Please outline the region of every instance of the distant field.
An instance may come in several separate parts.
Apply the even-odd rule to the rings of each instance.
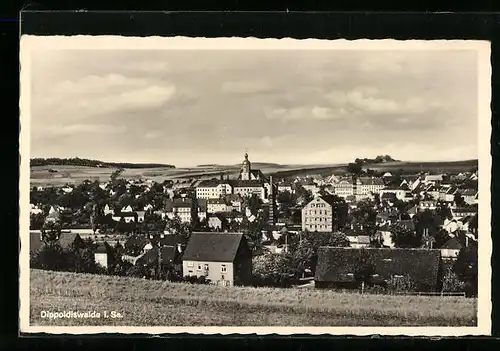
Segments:
[[[175,283],[129,278],[34,270],[30,270],[30,325],[68,326],[73,325],[155,326],[473,326],[477,324],[476,311],[477,300],[458,297],[437,297],[370,295],[351,294],[311,289],[283,289],[240,287],[224,287]],[[124,316],[120,319],[62,319],[50,320],[41,318],[41,311],[105,311],[117,311]]]
[[[110,168],[99,168],[75,166],[36,166],[31,168],[31,185],[52,185],[77,184],[86,179],[103,181],[107,181],[114,170]],[[193,168],[158,168],[126,169],[120,176],[126,178],[143,178],[161,182],[169,180],[197,178],[198,179],[209,179],[222,175],[234,178],[239,174],[239,166],[227,166],[207,165]],[[379,164],[365,165],[365,169],[369,168],[374,170],[391,171],[402,169],[406,172],[432,171],[439,172],[462,171],[477,167],[477,160],[469,161],[447,162],[395,162]],[[326,176],[333,174],[340,175],[345,173],[346,164],[318,165],[286,165],[262,164],[254,166],[260,168],[263,173],[281,177],[301,176],[319,174]],[[57,172],[49,172],[50,169]]]

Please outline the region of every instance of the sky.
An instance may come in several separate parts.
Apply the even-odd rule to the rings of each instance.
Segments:
[[[478,158],[477,118],[478,104],[477,51],[467,50],[442,51],[322,50],[39,50],[31,54],[31,157],[77,157],[119,162],[152,162],[172,164],[181,167],[203,164],[235,164],[240,163],[247,148],[251,161],[287,164],[328,164],[349,162],[355,159],[387,154],[397,159],[408,161],[462,160]]]

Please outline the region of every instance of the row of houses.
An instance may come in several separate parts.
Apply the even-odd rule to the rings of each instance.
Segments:
[[[174,235],[163,235],[159,238],[131,237],[125,244],[125,248],[139,248],[135,255],[124,255],[122,259],[134,265],[144,266],[154,271],[159,266],[168,271],[173,265],[182,265],[182,276],[206,277],[213,284],[228,286],[239,284],[251,284],[252,276],[252,253],[245,238],[242,233],[233,233],[193,232],[187,242],[181,237]],[[365,248],[362,253],[369,255],[373,265],[372,284],[383,284],[389,280],[409,275],[421,291],[440,289],[440,275],[442,271],[443,258],[450,254],[444,250],[454,251],[459,250],[458,246],[440,250],[418,249],[403,249]],[[348,287],[356,283],[356,273],[359,268],[357,261],[363,246],[352,246],[348,248],[332,247],[319,247],[315,278],[315,283],[318,288],[327,287]],[[109,265],[113,248],[105,242],[94,251],[94,260],[105,268]],[[62,234],[58,241],[64,250],[68,250],[75,241],[81,240],[77,234]],[[40,233],[30,232],[30,252],[35,253],[42,245]]]

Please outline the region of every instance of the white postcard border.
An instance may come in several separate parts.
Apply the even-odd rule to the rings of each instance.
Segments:
[[[125,334],[134,333],[159,334],[169,333],[216,334],[257,334],[262,335],[271,334],[292,335],[290,334],[375,335],[442,336],[491,335],[491,256],[492,250],[491,237],[486,233],[491,233],[491,208],[490,204],[491,164],[490,144],[491,130],[491,80],[490,43],[486,41],[440,40],[431,41],[419,40],[398,41],[394,40],[322,40],[312,39],[298,40],[289,38],[279,39],[238,38],[132,37],[108,36],[30,36],[22,35],[20,47],[20,131],[20,239],[21,243],[19,260],[20,288],[19,306],[20,332],[26,333],[76,334],[121,333]],[[478,242],[479,249],[478,270],[478,300],[477,327],[114,327],[110,326],[88,327],[45,327],[29,325],[29,245],[30,133],[30,57],[37,50],[127,50],[316,50],[478,50],[478,89],[479,195],[479,220],[478,231],[484,235]]]

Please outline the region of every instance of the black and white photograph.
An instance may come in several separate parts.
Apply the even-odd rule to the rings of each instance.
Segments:
[[[490,188],[491,86],[490,43],[481,41],[353,40],[83,36],[25,36],[21,36],[20,235],[20,323],[22,332],[85,334],[108,332],[129,333],[403,335],[488,335],[491,331],[491,225]]]

